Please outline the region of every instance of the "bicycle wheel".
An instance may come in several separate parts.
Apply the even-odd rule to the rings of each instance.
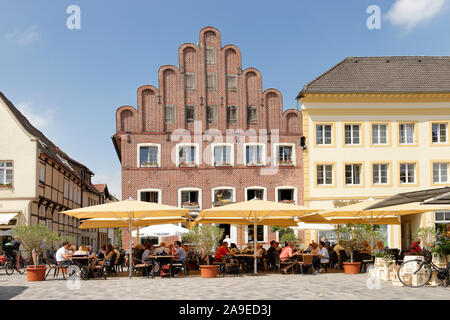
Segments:
[[[13,261],[10,260],[5,262],[5,271],[7,275],[12,275],[14,271],[16,268]]]
[[[423,261],[417,260],[413,260],[402,263],[398,271],[398,277],[401,283],[406,286],[411,287],[421,287],[428,283],[432,275],[432,271],[429,265]]]

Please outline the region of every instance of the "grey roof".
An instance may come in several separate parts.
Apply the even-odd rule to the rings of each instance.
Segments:
[[[392,56],[390,57],[349,57],[343,60],[327,71],[304,86],[297,99],[305,93],[396,93],[402,92],[425,93],[435,93],[450,92],[450,56]]]
[[[93,185],[90,185],[84,182],[81,177],[79,173],[81,169],[85,169],[89,173],[93,173],[87,167],[80,163],[76,161],[70,157],[60,149],[40,131],[31,124],[28,120],[1,91],[0,93],[0,98],[10,110],[16,118],[28,133],[38,139],[38,146],[46,155],[77,177],[86,184],[91,191],[98,193],[98,192]],[[72,165],[74,165],[76,170],[75,171]]]

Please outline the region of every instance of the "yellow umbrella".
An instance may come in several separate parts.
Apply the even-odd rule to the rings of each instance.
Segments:
[[[201,211],[196,220],[196,223],[221,223],[254,225],[254,273],[257,274],[256,239],[256,225],[272,225],[293,226],[297,225],[298,217],[310,213],[320,211],[320,210],[307,207],[290,204],[254,199],[253,200],[220,206]]]
[[[145,225],[158,224],[158,220],[166,223],[167,219],[174,219],[189,218],[189,210],[171,206],[154,203],[133,200],[133,198],[118,202],[113,202],[105,204],[75,209],[60,212],[79,219],[110,219],[111,224],[108,226],[113,227],[115,223],[120,223],[128,224],[129,232],[129,261],[132,261],[131,238],[133,225],[137,225],[146,219],[152,218],[152,221],[146,221]],[[132,272],[131,268],[129,268],[129,275],[131,278]],[[103,222],[103,226],[108,225]],[[98,225],[102,223],[97,221]],[[91,224],[96,222],[87,222]]]
[[[418,203],[409,203],[387,207],[367,210],[367,208],[378,202],[378,200],[367,200],[347,206],[324,211],[319,215],[328,220],[341,221],[341,223],[346,223],[352,219],[363,221],[371,225],[371,247],[372,249],[374,244],[373,233],[373,227],[375,223],[383,224],[383,222],[390,221],[395,222],[394,217],[398,220],[400,216],[421,213],[432,211],[441,210],[449,207],[444,205],[440,206],[422,205]],[[360,222],[352,222],[356,224]]]

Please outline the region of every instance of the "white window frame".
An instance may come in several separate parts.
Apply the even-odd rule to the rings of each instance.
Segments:
[[[143,147],[156,147],[158,148],[157,155],[157,167],[160,167],[161,163],[161,146],[160,144],[152,143],[140,143],[138,144],[137,145],[137,167],[140,168],[147,168],[145,167],[141,167],[140,154],[140,148]]]
[[[415,137],[417,128],[415,123],[399,123],[398,127],[399,143],[401,145],[412,145],[416,144]],[[412,142],[406,142],[408,137],[406,128],[407,126],[411,126],[413,127],[412,136]],[[402,125],[405,126],[404,134],[405,134],[403,138],[405,139],[405,142],[401,142],[402,137],[401,132],[401,127]]]
[[[266,150],[266,145],[263,143],[244,143],[244,150],[245,166],[265,166],[267,161]],[[248,146],[262,146],[262,154],[261,156],[262,164],[248,164],[247,153],[246,151]]]
[[[272,163],[276,164],[274,165],[279,165],[278,160],[278,158],[277,147],[282,146],[292,147],[292,164],[286,165],[280,165],[283,166],[296,166],[296,147],[295,143],[274,143],[272,147],[272,155],[273,155],[272,159]]]
[[[372,145],[387,145],[389,141],[388,132],[389,134],[389,128],[388,124],[380,123],[373,123],[372,125],[371,123],[372,138],[372,142],[371,140]],[[383,126],[386,128],[386,142],[384,143],[380,143],[381,140],[380,127]],[[374,126],[378,126],[378,133],[375,137],[374,132]],[[378,141],[374,142],[374,138],[378,139],[376,140]]]
[[[217,165],[215,162],[215,147],[222,147],[220,146],[230,147],[230,166],[234,166],[234,144],[230,143],[212,143],[211,146],[211,165],[214,166],[224,166],[229,167],[227,166],[229,165]]]
[[[232,190],[232,197],[231,201],[234,202],[236,202],[236,189],[235,187],[227,186],[219,186],[221,187],[216,187],[211,189],[211,201],[212,207],[216,207],[214,206],[215,200],[215,192],[216,190],[227,189]]]
[[[373,163],[372,166],[371,171],[372,169],[372,184],[375,185],[379,186],[382,185],[389,185],[390,183],[390,176],[389,178],[390,168],[389,169],[390,164],[388,163]],[[375,166],[380,166],[383,165],[387,166],[387,171],[386,169],[387,175],[386,173],[387,179],[387,183],[377,182],[374,181],[375,177],[375,170],[374,172]],[[380,182],[381,180],[381,171],[379,168],[378,171]]]
[[[417,184],[417,167],[416,163],[400,163],[399,166],[399,181],[401,185],[413,185]],[[406,179],[408,177],[409,169],[409,165],[413,165],[414,181],[412,182],[401,182],[401,167],[402,165],[406,165],[405,175]]]
[[[331,164],[321,163],[323,164],[316,164],[315,171],[316,169],[316,182],[317,186],[332,186],[335,184],[334,169],[334,164],[329,163]],[[318,180],[319,178],[319,172],[316,168],[320,166],[323,167],[330,166],[331,168],[331,183],[326,183],[326,171],[323,171],[325,175],[324,175],[323,179],[324,183],[323,184],[319,184]]]
[[[362,186],[363,184],[363,177],[364,175],[363,170],[364,168],[362,164],[358,163],[353,163],[355,164],[350,163],[346,163],[345,165],[344,163],[344,184],[347,186]],[[358,184],[354,183],[353,178],[354,172],[354,166],[359,166],[360,168],[360,173],[359,180],[360,180]],[[352,170],[352,183],[347,183],[346,176],[346,166],[351,166]]]
[[[294,191],[294,204],[297,204],[298,200],[298,195],[297,197],[298,191],[297,187],[291,186],[278,186],[280,187],[275,187],[275,202],[278,202],[278,192],[279,190],[288,189],[293,189]]]
[[[268,226],[264,225],[263,226],[264,233],[264,237],[263,241],[258,241],[255,243],[267,243],[268,241]],[[249,226],[245,225],[245,238],[244,236],[245,243],[248,243],[248,227]]]
[[[446,162],[433,162],[432,165],[432,174],[433,184],[446,184],[450,182],[449,179],[450,169],[449,171],[450,165],[450,164]],[[440,166],[444,164],[447,165],[447,179],[446,181],[442,181],[441,170]],[[434,167],[435,165],[439,165],[439,181],[434,181]]]
[[[178,191],[178,207],[182,208],[182,200],[181,193],[184,191],[197,191],[198,193],[198,200],[199,206],[198,210],[202,210],[202,190],[201,188],[191,187],[186,187],[184,188],[179,188]]]
[[[333,137],[333,124],[315,124],[315,144],[319,146],[325,145],[327,146],[331,146],[334,144]],[[325,143],[326,140],[325,131],[323,127],[322,133],[323,133],[321,137],[323,142],[324,143],[318,143],[318,137],[319,139],[318,132],[318,126],[327,127],[325,126],[330,126],[330,134],[331,132],[330,139],[330,143]]]
[[[252,186],[244,188],[244,195],[245,201],[248,201],[253,199],[248,199],[247,191],[250,189],[264,190],[262,191],[264,191],[263,195],[263,199],[261,200],[267,200],[267,188],[262,186]]]
[[[143,201],[141,199],[141,192],[157,192],[158,194],[158,204],[162,204],[162,191],[161,189],[153,188],[144,188],[142,189],[138,189],[137,192],[137,198],[139,201]]]
[[[361,139],[362,141],[361,127],[363,127],[359,124],[353,124],[349,123],[345,124],[345,123],[343,124],[344,128],[344,144],[347,145],[360,145],[362,144]],[[357,137],[355,136],[354,135],[354,127],[357,127],[355,126],[359,127],[358,133],[358,137],[359,143],[354,143],[354,141],[353,140]],[[346,133],[346,127],[349,126],[350,126],[350,143],[347,143],[346,140],[347,136]]]
[[[431,125],[431,138],[432,144],[447,144],[448,142],[448,123],[444,122],[432,122]],[[439,127],[438,134],[438,139],[439,141],[435,142],[433,142],[433,125],[445,125],[446,139],[445,141],[440,141],[441,139],[440,134],[440,129]]]
[[[199,144],[197,143],[180,143],[176,145],[176,166],[179,167],[180,160],[179,157],[179,149],[182,147],[190,147],[194,146],[195,148],[195,159],[194,164],[197,166],[199,166],[200,161],[199,156]]]

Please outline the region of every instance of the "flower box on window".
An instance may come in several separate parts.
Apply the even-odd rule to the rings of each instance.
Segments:
[[[215,162],[215,166],[231,166],[231,163],[225,162]]]
[[[156,162],[142,162],[141,165],[141,167],[158,167],[158,163]]]
[[[183,202],[182,205],[184,208],[197,208],[199,207],[199,203],[197,202]]]
[[[230,199],[222,199],[224,200],[214,202],[213,205],[216,206],[221,206],[233,203]]]
[[[196,163],[194,162],[180,162],[179,165],[179,167],[196,167]]]
[[[0,182],[0,188],[11,188],[12,187],[12,183],[2,184]]]
[[[264,163],[260,162],[250,162],[246,165],[251,166],[264,166]]]
[[[280,166],[289,166],[293,165],[293,161],[291,160],[279,160],[278,163]]]
[[[293,200],[282,200],[279,202],[284,203],[293,204],[296,202]]]

